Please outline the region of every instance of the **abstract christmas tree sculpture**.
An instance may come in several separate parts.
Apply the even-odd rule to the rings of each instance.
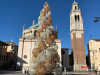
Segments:
[[[58,52],[57,49],[58,51],[58,46],[55,42],[56,37],[53,24],[51,23],[52,21],[50,8],[48,2],[45,2],[43,6],[44,7],[41,11],[40,18],[38,24],[41,25],[38,29],[36,35],[36,39],[35,43],[34,48],[32,51],[32,56],[33,54],[30,64],[30,73],[33,74],[40,75],[44,75],[54,72],[56,72],[57,75],[61,75],[62,73],[62,69],[59,64],[60,58],[59,54],[58,56]]]

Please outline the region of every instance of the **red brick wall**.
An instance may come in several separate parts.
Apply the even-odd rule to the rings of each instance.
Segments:
[[[85,34],[81,33],[81,38],[76,38],[76,33],[73,33],[73,39],[71,39],[71,48],[72,48],[74,52],[73,53],[73,59],[76,59],[77,63],[76,64],[82,65],[86,65],[86,62],[84,62],[84,59],[86,61],[85,54],[85,50],[84,41],[84,35]],[[75,65],[75,60],[74,63]]]

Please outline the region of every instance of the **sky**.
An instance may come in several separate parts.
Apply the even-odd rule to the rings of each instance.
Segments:
[[[58,39],[62,39],[61,44],[61,48],[70,48],[71,50],[71,46],[70,31],[70,12],[72,8],[72,3],[73,5],[74,0],[4,0],[0,0],[0,40],[4,42],[11,42],[12,38],[14,43],[15,42],[18,46],[19,42],[19,38],[17,37],[22,37],[22,32],[24,23],[25,23],[25,27],[26,29],[33,25],[32,24],[33,20],[35,20],[35,23],[38,23],[38,17],[40,14],[41,8],[43,8],[44,3],[47,2],[49,3],[50,9],[52,13],[51,16],[53,19],[53,21],[52,22],[56,30],[56,24],[58,27]],[[91,35],[91,39],[100,39],[100,33],[99,35],[100,29],[100,22],[96,23],[92,22],[94,21],[94,17],[100,17],[100,0],[75,0],[78,3],[78,7],[81,9],[82,13],[83,22],[84,34],[85,53],[87,56],[88,52],[87,45],[90,39],[90,35]],[[69,55],[71,52],[72,51],[69,51]]]

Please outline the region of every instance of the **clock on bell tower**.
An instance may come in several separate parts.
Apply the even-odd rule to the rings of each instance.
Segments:
[[[74,1],[73,6],[72,4],[72,9],[70,13],[70,29],[71,43],[71,49],[73,49],[72,53],[73,55],[73,66],[74,68],[72,69],[77,70],[81,69],[81,66],[86,66],[86,61],[85,52],[84,39],[84,35],[83,22],[81,14],[82,13],[80,9],[78,9],[78,3]]]

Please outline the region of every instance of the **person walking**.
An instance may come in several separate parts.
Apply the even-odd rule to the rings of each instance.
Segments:
[[[25,67],[23,70],[23,74],[25,74]]]
[[[98,70],[96,68],[95,72],[97,75]]]
[[[29,70],[28,68],[27,73],[29,75]]]

